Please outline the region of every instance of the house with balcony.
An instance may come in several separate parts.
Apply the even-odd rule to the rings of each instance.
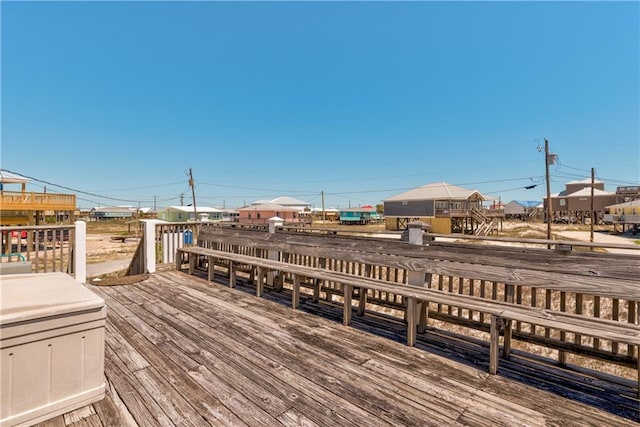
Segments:
[[[66,222],[73,222],[75,218],[76,206],[76,195],[45,192],[39,192],[27,191],[27,184],[30,180],[28,178],[0,169],[0,225],[4,226],[15,225],[39,225],[44,223],[46,217],[52,217],[57,222],[62,219]]]
[[[614,231],[620,231],[623,233],[630,230],[636,230],[640,229],[640,199],[636,199],[630,201],[608,206],[605,207],[604,216],[604,221],[607,223],[612,223],[614,227]]]
[[[462,233],[485,235],[495,230],[500,222],[504,217],[504,209],[486,209],[482,203],[493,199],[480,193],[479,191],[467,189],[445,182],[439,182],[425,185],[383,200],[384,206],[385,225],[387,230],[405,230],[410,222],[421,221],[430,224],[432,232],[441,234]]]
[[[551,195],[552,218],[554,221],[560,218],[567,218],[573,221],[584,223],[591,218],[591,212],[592,206],[595,214],[596,224],[602,222],[605,211],[605,207],[613,205],[618,202],[618,194],[605,191],[605,182],[594,179],[593,186],[591,179],[571,181],[565,184],[565,191]],[[544,207],[547,208],[547,200],[545,197],[544,202]]]
[[[347,208],[339,210],[339,219],[341,224],[356,224],[363,225],[380,222],[381,218],[375,208],[371,206],[365,206],[363,207]]]

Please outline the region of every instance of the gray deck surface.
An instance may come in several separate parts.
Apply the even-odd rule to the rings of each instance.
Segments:
[[[383,318],[354,316],[353,327],[344,327],[339,321],[342,309],[327,303],[312,304],[303,294],[300,311],[286,306],[287,295],[270,292],[260,299],[242,289],[233,289],[179,272],[162,272],[130,286],[88,286],[108,302],[105,365],[109,391],[103,401],[39,425],[46,426],[109,426],[113,425],[168,426],[242,425],[261,426],[369,426],[454,425],[497,426],[543,425],[610,426],[637,425],[634,410],[638,403],[627,388],[614,386],[607,389],[596,380],[582,381],[576,374],[515,359],[502,362],[500,375],[487,374],[488,349],[481,345],[458,344],[455,337],[433,334],[420,338],[416,349],[402,344],[404,327]]]

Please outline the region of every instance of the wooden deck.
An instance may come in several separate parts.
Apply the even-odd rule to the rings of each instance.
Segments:
[[[123,286],[89,287],[108,302],[105,366],[109,394],[100,402],[41,424],[45,426],[83,425],[88,426],[222,425],[285,426],[473,425],[477,426],[546,425],[613,426],[637,425],[637,406],[632,387],[582,379],[579,374],[521,359],[516,355],[502,363],[499,375],[488,375],[486,365],[472,366],[478,362],[477,352],[489,353],[485,343],[464,342],[456,337],[435,331],[419,337],[416,349],[403,345],[405,326],[385,317],[354,317],[351,328],[341,325],[342,307],[325,302],[314,304],[303,294],[300,311],[289,308],[290,294],[267,292],[264,298],[255,297],[240,283],[235,290],[178,272],[162,272],[139,283]]]

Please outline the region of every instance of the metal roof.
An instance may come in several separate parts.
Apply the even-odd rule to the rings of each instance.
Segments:
[[[640,207],[640,199],[630,201],[621,203],[613,205],[606,206],[606,208],[610,208],[629,207]]]
[[[172,210],[184,212],[192,213],[194,210],[193,206],[171,206],[158,210],[161,211],[165,211]],[[221,210],[216,208],[204,206],[196,206],[196,211],[199,213],[210,213],[221,212]]]
[[[30,181],[29,179],[20,175],[9,172],[5,170],[0,170],[0,182],[3,183],[25,183]]]
[[[565,197],[590,197],[591,195],[591,187],[588,187],[566,195]],[[597,196],[610,196],[616,194],[594,188],[593,191],[594,197]]]
[[[591,184],[591,178],[585,178],[587,179],[579,180],[574,180],[566,183],[565,185],[584,184]],[[597,184],[601,184],[604,182],[599,180],[594,180],[594,183]]]
[[[476,190],[470,190],[451,184],[444,182],[440,182],[438,183],[431,183],[386,199],[384,201],[426,200],[464,200],[469,199],[472,195],[476,194],[483,200],[488,200],[490,199]]]
[[[255,211],[259,210],[264,211],[274,211],[278,212],[289,211],[299,212],[301,210],[294,207],[286,206],[270,203],[264,203],[260,204],[247,206],[237,209],[239,211]]]
[[[282,196],[269,201],[268,203],[276,204],[286,206],[308,206],[311,204],[309,203],[292,197],[286,196]]]

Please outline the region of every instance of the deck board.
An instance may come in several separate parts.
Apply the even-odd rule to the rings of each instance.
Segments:
[[[108,302],[105,373],[110,386],[106,399],[93,405],[91,415],[76,421],[77,425],[146,425],[189,426],[197,425],[300,426],[464,425],[484,426],[505,425],[637,425],[628,410],[615,409],[620,400],[580,396],[591,388],[598,388],[598,382],[588,383],[559,395],[557,390],[533,375],[534,367],[515,358],[500,364],[505,374],[492,376],[487,373],[485,364],[475,365],[464,358],[464,351],[483,361],[488,349],[480,345],[458,343],[445,334],[419,338],[418,348],[408,347],[401,342],[405,330],[401,322],[354,316],[353,328],[340,323],[341,309],[323,301],[311,305],[311,298],[303,295],[300,310],[293,310],[285,304],[290,294],[266,291],[265,298],[258,298],[240,287],[232,289],[175,271],[153,274],[145,281],[125,286],[89,287]],[[561,385],[572,374],[559,370],[555,378]],[[62,416],[45,425],[66,425]]]

